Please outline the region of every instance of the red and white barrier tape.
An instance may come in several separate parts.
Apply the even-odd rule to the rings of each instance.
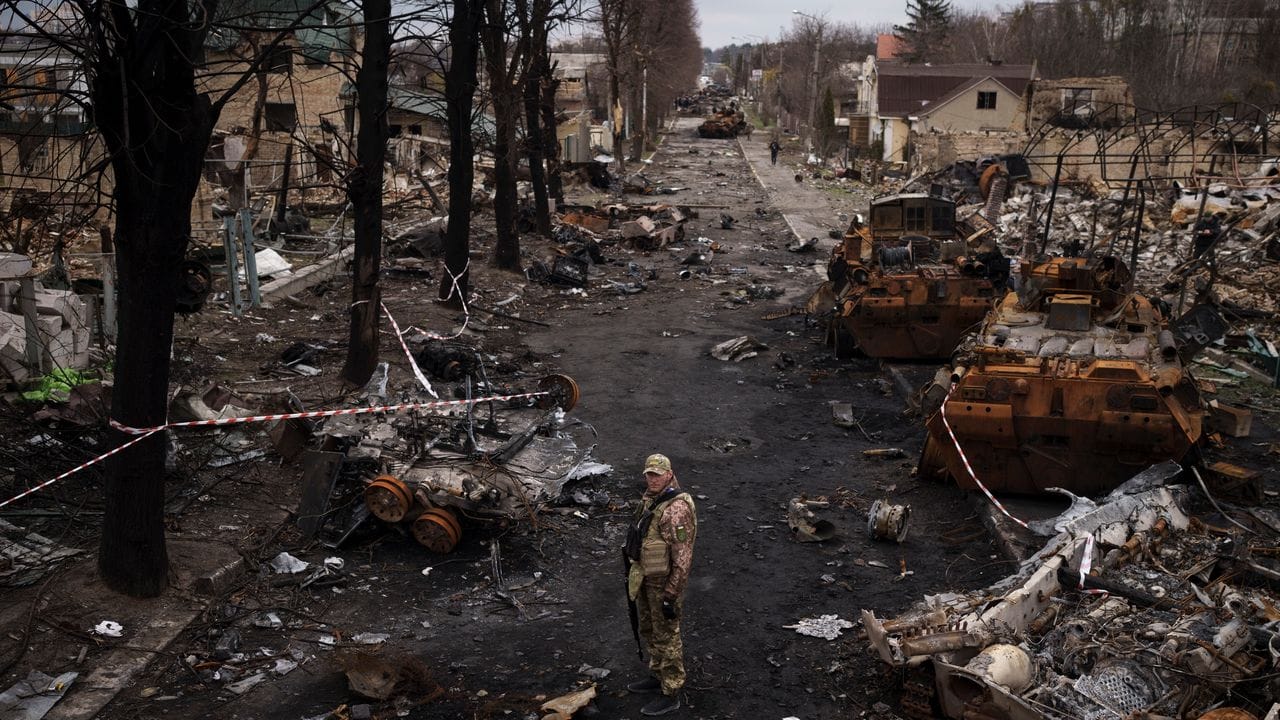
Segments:
[[[306,418],[313,418],[386,412],[391,413],[408,410],[446,407],[534,398],[549,395],[547,391],[539,391],[481,398],[413,403],[334,410],[314,411],[168,423],[148,428],[135,428],[124,425],[114,420],[109,421],[111,427],[137,437],[64,473],[44,482],[0,503],[0,508],[19,500],[110,457],[160,431],[172,428],[207,427]]]
[[[942,422],[969,476],[989,500],[1000,512],[1011,520],[1024,528],[1030,529],[1026,522],[1012,515],[1003,505],[978,478],[946,418],[946,406],[958,385],[954,382],[940,408]],[[1084,593],[1106,595],[1107,591],[1096,589],[1085,589],[1085,578],[1091,572],[1092,564],[1092,557],[1095,541],[1094,535],[1090,533],[1086,536],[1084,552],[1081,562],[1079,574],[1079,587]]]
[[[122,451],[127,448],[160,431],[157,429],[140,435],[117,447],[76,467],[0,503],[0,508],[17,501],[78,472]]]
[[[946,418],[946,406],[958,386],[959,385],[953,382],[946,398],[944,398],[940,411],[943,425],[956,449],[969,476],[995,507],[1004,515],[1022,527],[1028,528],[1027,523],[1009,513],[1006,509],[982,482],[978,478]]]
[[[310,411],[290,413],[176,422],[147,428],[132,428],[111,419],[110,423],[113,428],[131,434],[138,434],[173,428],[218,426],[306,418],[313,418],[386,412],[393,413],[405,410],[425,409],[525,399],[550,395],[545,391],[534,392],[469,399],[445,400],[366,407],[348,408],[335,410]]]
[[[415,377],[430,396],[434,398],[439,397],[432,387],[429,381],[421,370],[415,359],[409,349],[397,322],[388,309],[385,304],[380,304],[382,311],[388,319],[407,358]]]

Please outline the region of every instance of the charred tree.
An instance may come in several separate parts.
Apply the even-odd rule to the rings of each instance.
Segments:
[[[469,238],[472,206],[472,187],[474,180],[472,124],[472,106],[477,83],[478,46],[476,40],[482,17],[482,0],[453,0],[449,31],[450,61],[445,74],[446,113],[450,137],[449,194],[448,224],[445,241],[445,271],[437,297],[449,306],[461,308],[468,293]]]
[[[348,177],[347,193],[353,209],[355,244],[353,263],[353,281],[348,350],[341,376],[347,383],[358,386],[368,381],[377,365],[381,295],[379,267],[382,253],[382,191],[388,129],[387,109],[388,79],[391,39],[390,26],[391,0],[361,0],[365,38],[355,84],[359,125],[356,143],[357,164]]]
[[[559,82],[554,76],[554,67],[549,64],[549,53],[546,72],[540,87],[539,113],[541,117],[542,143],[544,155],[548,194],[559,203],[564,203],[563,181],[560,169],[561,165],[560,147],[557,136],[557,125],[555,105],[555,97]]]
[[[518,201],[516,183],[517,150],[516,133],[520,109],[519,94],[514,91],[521,51],[520,43],[508,53],[507,36],[508,14],[506,0],[484,0],[485,24],[481,34],[495,123],[492,151],[494,159],[494,204],[496,239],[493,262],[499,269],[520,270],[519,237],[515,224]]]
[[[521,33],[527,45],[526,69],[523,75],[522,92],[526,124],[525,143],[534,195],[535,220],[537,232],[549,238],[551,232],[551,225],[547,178],[544,157],[547,151],[546,138],[542,124],[541,102],[544,86],[550,79],[548,35],[552,0],[533,0],[531,8],[527,0],[516,0],[517,11],[521,24]],[[554,140],[554,124],[552,130]]]
[[[191,209],[217,114],[207,95],[197,92],[193,58],[199,57],[205,25],[190,22],[197,13],[186,1],[139,0],[135,8],[113,2],[99,19],[104,27],[92,37],[94,62],[90,82],[96,126],[109,153],[114,178],[115,242],[119,280],[118,339],[111,416],[122,424],[140,429],[165,423],[174,311],[179,283],[177,269],[188,247]],[[108,467],[98,566],[106,586],[130,596],[158,596],[167,586],[168,564],[163,525],[165,434],[156,433],[111,458]],[[203,17],[212,16],[211,3],[203,3]],[[117,432],[117,444],[131,437]]]
[[[609,115],[613,124],[612,150],[620,177],[625,173],[625,159],[623,143],[621,99],[622,95],[624,64],[629,62],[633,31],[637,18],[639,0],[599,0],[599,21],[605,43],[607,72],[609,76]]]

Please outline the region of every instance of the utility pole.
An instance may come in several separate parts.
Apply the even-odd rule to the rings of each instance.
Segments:
[[[647,57],[642,70],[642,80],[641,137],[641,156],[638,160],[643,160],[643,155],[647,148],[648,131],[647,114]]]
[[[819,62],[823,31],[823,22],[818,18],[794,9],[793,14],[806,18],[814,22],[816,29],[816,38],[812,70],[812,90],[808,110],[808,125],[807,132],[809,145],[812,150],[813,142],[815,112],[818,101]]]

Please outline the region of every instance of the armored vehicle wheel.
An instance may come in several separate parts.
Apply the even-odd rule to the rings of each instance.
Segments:
[[[429,508],[413,522],[411,530],[416,541],[435,554],[447,554],[455,548],[461,536],[461,526],[453,512],[446,508]]]
[[[559,374],[545,376],[539,383],[539,390],[550,394],[539,399],[539,407],[547,408],[558,407],[567,412],[573,409],[580,398],[579,388],[574,380],[567,375]]]
[[[381,521],[392,523],[398,522],[404,518],[413,504],[412,494],[403,482],[391,475],[383,475],[378,477],[365,488],[364,501],[370,512]]]

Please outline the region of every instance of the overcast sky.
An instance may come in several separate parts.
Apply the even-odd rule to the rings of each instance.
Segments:
[[[793,19],[793,10],[821,17],[825,13],[826,17],[835,22],[848,22],[866,26],[905,22],[905,0],[696,0],[701,22],[702,46],[716,48],[735,43],[759,42],[746,36],[753,35],[777,40],[781,28],[789,28]],[[951,0],[955,9],[1010,7],[1019,4],[1018,0]]]

